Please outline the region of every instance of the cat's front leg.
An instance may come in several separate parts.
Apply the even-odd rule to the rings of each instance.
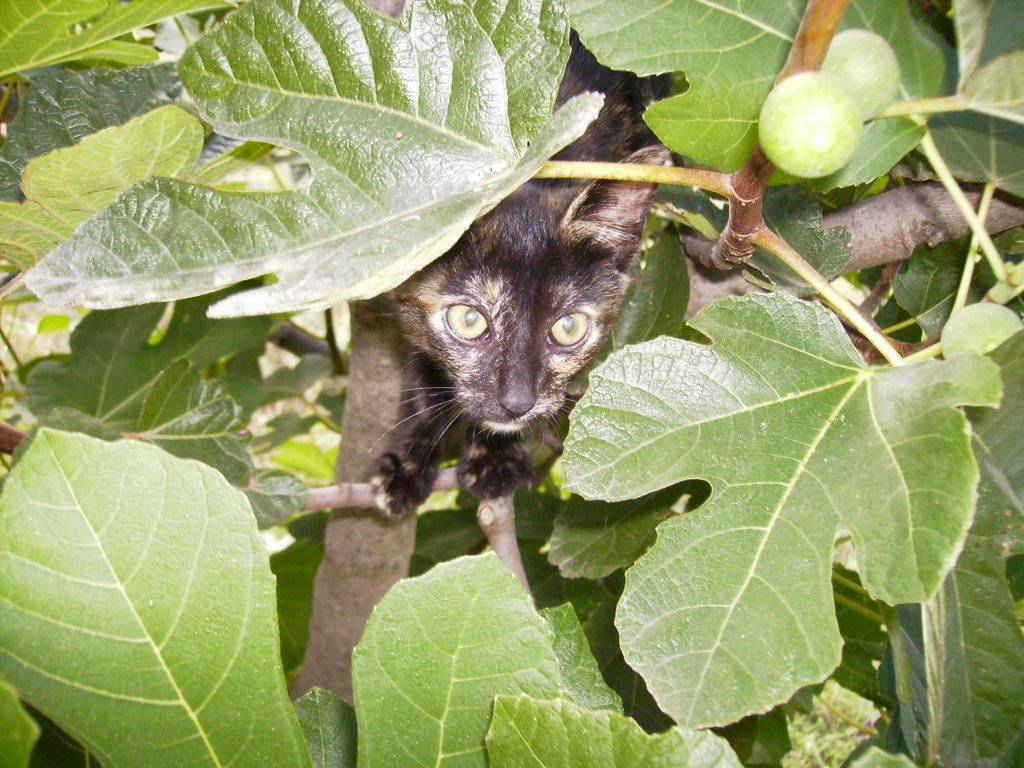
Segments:
[[[423,418],[413,418],[407,437],[399,442],[395,449],[381,456],[376,465],[371,481],[374,490],[376,507],[391,516],[399,516],[416,510],[431,493],[437,476],[437,468],[441,457],[443,430],[448,424],[448,419],[428,418],[432,408],[424,407],[425,414]],[[439,406],[433,407],[435,418]]]
[[[481,500],[502,497],[531,482],[533,478],[533,467],[528,454],[518,434],[508,434],[470,428],[467,434],[466,444],[458,466],[457,475],[461,487]]]

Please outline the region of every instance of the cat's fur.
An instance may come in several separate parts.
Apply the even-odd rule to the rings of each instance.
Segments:
[[[564,404],[568,381],[591,361],[604,342],[622,301],[654,190],[651,184],[603,181],[534,181],[526,184],[472,225],[452,250],[397,289],[403,334],[414,351],[408,369],[409,415],[395,449],[381,458],[374,481],[379,508],[394,515],[414,510],[430,492],[441,455],[443,433],[459,419],[466,423],[466,440],[458,471],[460,485],[480,498],[499,497],[530,481],[533,468],[520,436],[531,425],[553,419]],[[663,164],[669,156],[640,118],[645,107],[668,88],[664,78],[644,79],[603,68],[572,34],[572,51],[555,104],[588,90],[605,93],[605,106],[585,134],[555,158]],[[445,310],[454,304],[472,307],[487,320],[487,331],[474,341],[461,338],[452,331]],[[552,324],[574,311],[586,314],[591,330],[574,346],[560,347],[551,336]]]

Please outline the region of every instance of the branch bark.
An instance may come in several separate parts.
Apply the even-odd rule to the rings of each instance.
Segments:
[[[315,580],[308,642],[304,663],[291,694],[298,697],[314,686],[327,688],[348,701],[352,700],[351,653],[360,638],[372,608],[394,583],[406,576],[414,545],[416,518],[414,514],[388,521],[377,510],[356,508],[333,512],[326,529],[324,555]],[[343,438],[335,471],[339,483],[365,484],[377,455],[387,447],[377,439],[398,421],[404,351],[388,298],[381,298],[352,304],[352,334],[349,381],[343,420]],[[370,500],[353,493],[351,499],[364,503]]]
[[[857,270],[902,260],[909,258],[916,247],[921,244],[932,246],[969,234],[969,226],[942,185],[936,182],[926,182],[897,188],[825,215],[822,220],[825,227],[845,226],[850,231],[852,256],[844,271]],[[993,199],[985,225],[992,235],[1024,224],[1024,206],[998,196]],[[976,209],[981,195],[981,189],[964,189],[968,199]]]
[[[516,534],[513,499],[512,494],[498,499],[483,500],[479,505],[477,514],[478,522],[488,539],[490,546],[502,562],[516,577],[528,595],[532,596],[521,557]]]
[[[969,226],[942,185],[936,182],[922,182],[890,190],[850,206],[823,215],[823,228],[845,226],[850,234],[851,258],[842,271],[847,272],[898,262],[909,258],[918,245],[934,246],[969,234]],[[739,273],[705,269],[693,263],[706,264],[713,245],[711,241],[689,234],[682,234],[681,239],[684,251],[690,258],[691,297],[687,312],[688,318],[717,298],[746,293],[757,289]],[[1015,227],[1024,226],[1024,205],[1011,198],[998,196],[993,199],[985,224],[989,233],[994,235]],[[977,206],[981,195],[980,189],[967,188],[965,193],[972,205]]]

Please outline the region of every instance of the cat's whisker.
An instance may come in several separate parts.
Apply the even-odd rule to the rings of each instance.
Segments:
[[[446,433],[464,412],[464,408],[460,408],[447,424],[439,433],[435,438],[431,446],[431,452],[440,442]]]
[[[435,403],[417,411],[404,418],[392,426],[378,437],[374,443],[366,452],[372,452],[383,439],[403,424],[413,419],[436,410],[441,409],[445,406],[449,405],[455,400],[446,400],[439,403]]]

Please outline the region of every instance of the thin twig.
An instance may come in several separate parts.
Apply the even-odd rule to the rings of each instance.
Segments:
[[[331,486],[310,489],[305,511],[309,512],[330,509],[359,508],[373,508],[375,504],[375,491],[371,483],[341,483]],[[431,492],[455,490],[459,487],[454,466],[439,471]]]
[[[958,290],[951,309],[951,315],[966,305],[980,246],[980,240],[976,232],[972,232],[971,238]],[[996,187],[995,182],[989,182],[984,188],[978,208],[978,219],[984,225],[987,220],[990,206]]]
[[[731,192],[727,181],[727,175],[719,172],[700,169],[690,169],[671,166],[600,162],[572,161],[547,161],[534,178],[543,179],[585,178],[694,186],[724,196],[730,196]]]
[[[964,218],[968,223],[972,231],[979,239],[980,246],[997,280],[1002,283],[1007,282],[1007,273],[1003,260],[978,216],[953,176],[932,137],[930,131],[926,128],[920,146],[926,157]]]
[[[528,595],[532,596],[521,557],[516,535],[513,496],[509,495],[501,498],[482,500],[478,508],[477,517],[479,525],[486,535],[491,547],[501,561],[518,580]]]

